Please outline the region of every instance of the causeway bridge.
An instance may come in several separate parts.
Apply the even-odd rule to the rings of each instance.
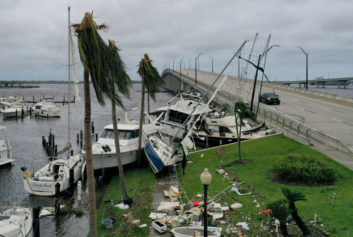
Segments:
[[[353,83],[353,77],[346,77],[342,78],[329,78],[325,79],[323,78],[319,78],[311,80],[308,80],[308,84],[311,85],[315,85],[319,88],[320,87],[325,88],[326,85],[334,85],[340,88],[346,89],[346,87]],[[280,81],[272,82],[278,84],[285,85],[289,86],[294,84],[305,87],[306,81],[304,80],[300,80],[296,81]]]
[[[261,75],[258,81],[254,101],[254,111],[258,113],[258,120],[264,121],[267,126],[276,130],[284,135],[309,146],[318,151],[326,155],[349,168],[353,170],[353,99],[315,91],[308,90],[270,83],[263,83],[262,92],[274,92],[279,95],[281,101],[281,105],[266,105],[257,101],[261,81]],[[165,87],[174,92],[187,92],[194,91],[205,92],[219,74],[203,71],[198,71],[195,75],[195,70],[189,69],[178,71],[166,69],[162,75],[166,82]],[[224,104],[229,106],[233,105],[235,101],[239,100],[249,103],[251,99],[251,95],[253,87],[253,80],[243,79],[229,75],[216,97],[216,102],[220,104]]]

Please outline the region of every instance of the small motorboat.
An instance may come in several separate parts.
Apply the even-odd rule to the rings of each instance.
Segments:
[[[35,104],[32,108],[33,112],[34,112],[35,116],[48,117],[60,117],[60,115],[61,111],[59,107],[55,106],[55,104],[51,101],[53,100],[46,99]]]
[[[17,118],[24,117],[30,114],[30,107],[21,103],[14,103],[9,107],[7,108],[2,111],[4,120],[5,119],[10,118]]]
[[[7,207],[4,211],[0,213],[0,236],[9,237],[23,237],[27,236],[32,228],[32,222],[33,218],[32,215],[32,211],[28,208],[12,206],[13,207]]]
[[[8,140],[6,139],[0,139],[0,166],[11,163],[15,160],[12,157],[12,149],[10,144]]]
[[[184,227],[177,227],[172,229],[172,233],[173,233],[175,237],[185,237],[204,236],[204,226],[186,226]],[[222,228],[220,227],[207,227],[207,236],[210,237],[220,237],[221,235]]]
[[[71,156],[67,159],[58,159],[53,161],[37,171],[32,175],[28,169],[22,167],[24,178],[24,188],[29,194],[41,196],[54,196],[66,190],[76,183],[80,179],[82,174],[82,170],[84,166],[84,161],[82,155],[77,155]]]

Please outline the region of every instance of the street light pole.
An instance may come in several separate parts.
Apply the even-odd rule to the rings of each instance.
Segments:
[[[174,70],[174,62],[175,60],[173,58],[173,72]]]
[[[201,174],[200,178],[202,183],[204,187],[204,237],[206,237],[208,236],[207,227],[208,223],[207,216],[207,197],[208,185],[211,183],[212,179],[212,175],[209,173],[207,168],[205,168],[203,173]]]
[[[253,89],[252,94],[250,108],[251,111],[253,111],[253,103],[255,92],[257,79],[259,67],[261,59],[261,53],[258,58],[258,62],[257,64],[255,76]]]
[[[211,60],[212,70],[212,74],[214,72],[213,67],[213,57],[209,55],[207,56],[209,56]]]
[[[197,84],[197,68],[198,70],[197,65],[197,61],[199,57],[200,57],[202,53],[199,53],[197,57],[195,59],[195,87]]]
[[[306,90],[308,90],[308,53],[305,51],[304,50],[301,46],[297,46],[304,54],[306,58]]]
[[[182,64],[181,64],[184,57],[185,56],[181,57],[180,61],[179,62],[180,76],[181,76],[182,65],[181,67]]]

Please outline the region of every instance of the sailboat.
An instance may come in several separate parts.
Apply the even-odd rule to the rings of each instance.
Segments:
[[[158,173],[166,167],[173,165],[181,160],[177,155],[180,148],[183,148],[183,153],[187,155],[189,149],[191,149],[194,145],[191,136],[194,127],[201,117],[210,111],[209,107],[219,90],[227,79],[227,73],[222,79],[221,77],[223,73],[228,67],[234,59],[241,51],[247,41],[244,42],[234,55],[206,92],[202,100],[195,102],[189,101],[185,104],[183,101],[178,112],[170,108],[166,118],[173,117],[180,118],[173,121],[168,122],[170,123],[164,123],[164,129],[158,129],[149,133],[150,126],[148,126],[144,129],[144,133],[146,140],[144,151],[147,159],[154,173]],[[219,81],[213,93],[209,98],[207,103],[204,103],[208,94],[218,81]],[[177,126],[177,130],[172,137],[168,131],[175,128]],[[178,114],[183,110],[190,112],[187,114]],[[181,142],[176,143],[176,139],[181,135]],[[179,123],[178,126],[170,122],[175,122]],[[169,125],[169,129],[166,125]]]
[[[23,237],[27,236],[32,228],[32,212],[29,208],[12,206],[11,207],[7,207],[5,211],[0,212],[0,236],[11,237]]]
[[[42,168],[37,171],[32,175],[26,168],[22,168],[24,172],[24,188],[29,194],[43,196],[53,196],[57,195],[71,187],[81,178],[82,174],[82,170],[85,165],[84,159],[81,154],[71,156],[68,154],[66,159],[64,158],[55,160],[46,165]],[[71,147],[70,136],[70,103],[69,101],[68,110],[68,142],[64,149],[58,152],[59,153],[69,152]],[[68,85],[69,97],[70,95],[70,65],[70,51],[72,40],[71,36],[70,23],[70,7],[68,8],[69,16],[68,20],[69,24],[69,65],[68,63],[69,71],[69,76],[68,74],[69,81]]]

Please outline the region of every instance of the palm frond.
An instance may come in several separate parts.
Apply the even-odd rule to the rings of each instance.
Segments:
[[[292,191],[286,188],[282,188],[282,192],[289,202],[304,201],[306,200],[305,195],[303,193],[295,191]]]
[[[105,74],[104,54],[105,53],[107,46],[103,40],[98,33],[96,29],[103,29],[107,27],[104,25],[97,25],[93,18],[92,13],[86,13],[80,24],[73,25],[74,28],[77,35],[79,52],[81,61],[85,69],[88,70],[93,84],[97,99],[100,104],[104,105],[104,101],[103,92],[106,91]]]
[[[146,89],[151,97],[155,102],[156,98],[156,94],[159,90],[160,87],[165,83],[164,81],[159,74],[157,69],[152,65],[152,61],[149,57],[148,54],[144,54],[144,56],[141,60],[139,64],[138,73],[140,76],[144,78]]]

